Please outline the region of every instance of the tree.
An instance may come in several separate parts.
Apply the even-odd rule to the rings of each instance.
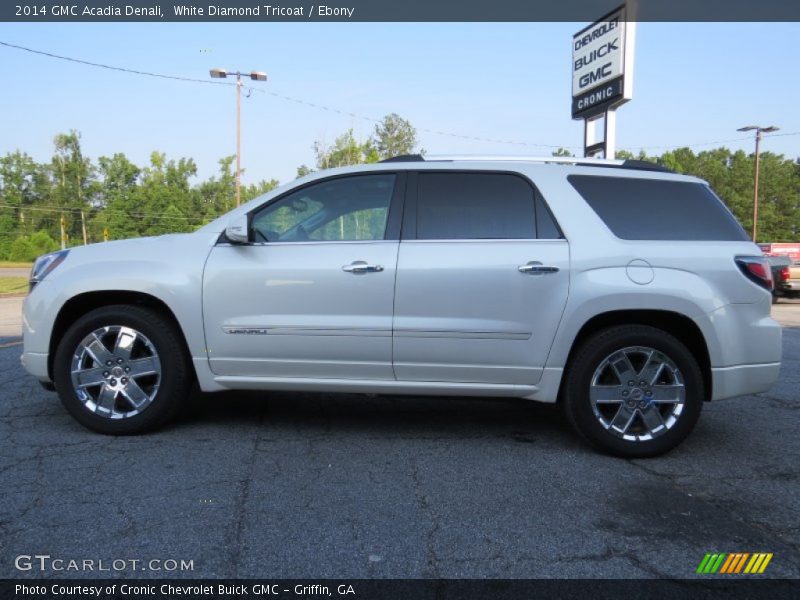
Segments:
[[[379,156],[375,148],[371,146],[370,142],[360,142],[355,139],[353,128],[336,138],[332,146],[328,147],[317,140],[313,146],[316,159],[316,167],[323,169],[366,163],[378,162]]]
[[[235,176],[233,167],[234,155],[224,157],[218,161],[219,167],[219,177],[210,179],[200,184],[198,189],[204,222],[212,220],[235,206]]]
[[[297,168],[297,174],[296,178],[300,178],[305,176],[313,172],[314,170],[306,165],[304,164]]]
[[[409,121],[405,120],[395,113],[385,116],[375,127],[374,132],[369,142],[380,160],[400,155],[412,154],[418,145],[416,130]]]
[[[163,153],[152,152],[150,166],[142,169],[136,186],[130,194],[121,195],[108,205],[107,216],[107,226],[113,239],[166,233],[165,223],[173,228],[169,231],[186,231],[205,222],[198,191],[190,187],[189,179],[196,174],[196,165],[192,159],[168,160]]]
[[[781,155],[766,152],[761,154],[760,161],[759,222],[758,228],[760,240],[771,241],[797,241],[800,237],[800,180],[797,176],[796,164],[792,160],[787,160]],[[762,237],[762,233],[767,233],[770,237]]]
[[[85,214],[90,208],[89,201],[92,195],[93,188],[91,179],[93,172],[93,168],[89,159],[83,156],[80,145],[80,134],[74,130],[67,134],[57,134],[54,139],[55,151],[51,163],[51,171],[54,184],[52,198],[54,206],[63,211],[62,215],[65,221],[67,235],[73,239],[83,239],[82,230]]]
[[[726,204],[748,232],[752,231],[753,213],[754,156],[741,151],[733,152],[724,147],[695,153],[689,148],[680,148],[664,153],[659,160],[661,164],[680,173],[691,174],[707,181]],[[800,236],[800,173],[795,162],[780,155],[765,152],[761,154],[761,172],[759,188],[759,241],[797,241]]]
[[[270,180],[262,180],[255,184],[251,184],[246,186],[242,186],[241,193],[242,202],[246,202],[263,195],[278,187],[279,183],[276,179],[272,179]]]
[[[171,233],[184,233],[192,231],[195,228],[191,226],[187,215],[180,210],[175,204],[169,204],[154,222],[148,228],[148,235],[161,235]]]
[[[106,203],[111,200],[129,194],[135,189],[141,170],[138,166],[128,160],[124,153],[116,153],[111,157],[101,156],[98,161],[98,171],[102,177],[101,192],[102,202]]]
[[[70,245],[82,243],[81,210],[86,217],[89,241],[100,241],[106,228],[113,239],[193,230],[234,207],[233,155],[220,158],[218,174],[196,183],[197,168],[192,158],[168,159],[163,153],[153,152],[148,166],[137,166],[121,153],[101,157],[94,163],[82,154],[79,132],[56,135],[53,159],[41,164],[19,150],[0,157],[0,260],[13,256],[25,261],[60,245],[60,215],[65,216]],[[692,174],[707,181],[748,231],[752,229],[754,155],[721,147],[697,152],[682,147],[657,155],[619,151],[617,158],[654,161],[680,173]],[[759,241],[800,241],[800,160],[766,152],[762,153],[759,198]],[[409,122],[392,113],[383,118],[368,140],[359,140],[351,129],[336,138],[331,146],[317,142],[313,145],[316,169],[373,162],[398,154],[412,153],[417,149],[416,134]],[[269,179],[241,187],[245,202],[274,189],[279,182]],[[339,229],[358,238],[372,225],[360,217],[352,222],[336,222]],[[307,164],[298,168],[298,177],[313,172]],[[553,151],[553,156],[573,156],[566,148]]]
[[[101,156],[98,160],[98,172],[103,179],[99,184],[99,192],[97,200],[97,211],[90,225],[93,240],[102,240],[104,231],[113,225],[116,230],[119,223],[119,219],[111,219],[112,215],[128,213],[135,207],[138,181],[142,170],[121,153],[116,153],[111,157]],[[123,227],[122,230],[114,231],[115,235],[123,234],[123,231],[134,231],[133,227]]]
[[[17,151],[0,158],[0,245],[6,240],[9,244],[17,235],[30,233],[36,225],[36,215],[24,209],[36,203],[39,191],[37,183],[41,183],[41,169],[29,155]]]
[[[15,261],[28,262],[32,261],[39,256],[54,251],[59,247],[59,243],[52,238],[44,231],[40,231],[28,236],[23,236],[16,239],[10,246],[7,256],[3,257],[9,260]]]

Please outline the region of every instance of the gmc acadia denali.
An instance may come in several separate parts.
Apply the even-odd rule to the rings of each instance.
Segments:
[[[781,328],[770,318],[772,271],[757,247],[705,182],[646,163],[567,158],[427,157],[409,155],[379,163],[316,172],[247,203],[192,233],[103,243],[52,253],[36,260],[24,309],[24,366],[46,386],[54,386],[67,410],[84,426],[106,434],[131,434],[153,429],[174,415],[196,381],[202,391],[241,389],[464,396],[518,397],[561,405],[578,433],[606,453],[631,457],[654,456],[673,448],[691,432],[705,402],[766,391],[777,380],[781,355]]]

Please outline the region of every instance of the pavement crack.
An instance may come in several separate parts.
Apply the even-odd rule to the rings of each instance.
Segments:
[[[635,567],[651,576],[661,579],[676,579],[676,577],[661,570],[630,551],[616,551],[607,546],[602,552],[585,554],[570,555],[556,559],[557,562],[604,563],[616,559],[623,559],[628,561]]]
[[[247,506],[250,499],[255,467],[259,452],[259,447],[263,433],[267,410],[266,406],[262,411],[254,433],[243,479],[239,481],[238,498],[234,506],[235,516],[232,539],[228,539],[228,546],[232,549],[230,559],[230,577],[240,577],[242,559],[246,550],[243,538],[245,526]]]
[[[434,578],[440,578],[440,560],[435,549],[435,538],[438,533],[440,527],[439,522],[430,504],[429,498],[423,491],[419,476],[419,469],[416,459],[411,457],[411,476],[415,498],[423,512],[426,513],[431,523],[431,525],[425,535],[426,554],[427,558],[426,564],[430,572],[428,576]]]
[[[796,400],[792,400],[778,397],[766,394],[758,394],[757,397],[768,401],[774,404],[783,409],[790,410],[800,410],[800,404]]]

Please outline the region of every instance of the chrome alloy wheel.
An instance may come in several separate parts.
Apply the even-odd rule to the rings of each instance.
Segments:
[[[665,354],[649,347],[634,346],[621,349],[606,357],[595,370],[590,383],[590,399],[594,415],[607,431],[623,439],[631,441],[647,441],[662,435],[676,424],[685,406],[686,390],[683,378],[675,363]]]
[[[78,344],[71,361],[71,377],[73,389],[78,398],[88,410],[99,416],[111,419],[121,419],[138,415],[148,407],[156,396],[161,380],[161,363],[155,348],[148,338],[134,329],[123,326],[109,326],[94,330]]]

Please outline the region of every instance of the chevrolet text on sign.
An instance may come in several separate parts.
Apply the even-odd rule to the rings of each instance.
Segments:
[[[626,84],[626,76],[630,79],[631,73],[625,73],[632,69],[632,34],[633,24],[625,22],[626,10],[624,6],[617,9],[573,36],[572,77],[572,118],[590,116],[606,110],[609,106],[623,102],[630,98],[630,81]],[[626,37],[631,46],[626,49]]]

